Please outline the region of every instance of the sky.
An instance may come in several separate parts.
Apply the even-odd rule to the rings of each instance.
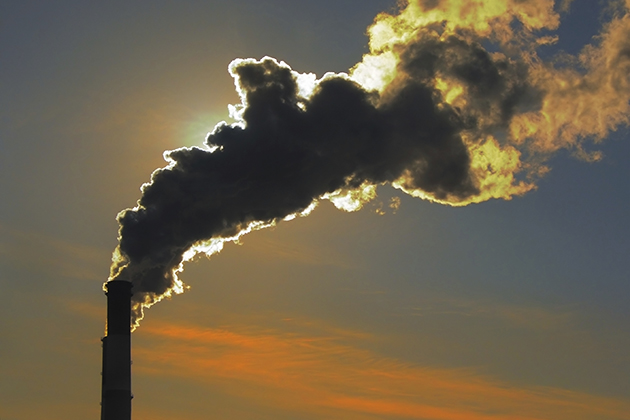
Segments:
[[[167,166],[163,151],[195,146],[216,160],[228,152],[208,153],[204,141],[219,121],[235,122],[227,107],[246,99],[253,108],[255,90],[242,72],[240,97],[228,68],[233,59],[273,57],[272,72],[288,68],[320,78],[330,71],[350,76],[327,76],[342,86],[362,86],[380,92],[378,109],[393,116],[401,93],[414,84],[430,84],[433,99],[442,103],[425,124],[472,116],[472,126],[456,126],[454,138],[471,136],[467,156],[478,157],[474,145],[487,145],[486,153],[496,159],[450,189],[446,183],[427,187],[421,175],[383,179],[369,172],[364,181],[377,185],[377,197],[360,197],[361,210],[344,212],[325,199],[308,215],[249,233],[209,258],[197,255],[178,276],[188,289],[147,309],[132,337],[133,419],[549,420],[630,420],[630,274],[627,263],[630,246],[630,156],[628,50],[622,33],[627,2],[568,1],[485,2],[494,15],[491,29],[483,28],[484,13],[458,9],[457,1],[421,2],[416,10],[390,0],[261,0],[58,2],[4,0],[0,5],[0,371],[0,420],[95,418],[99,417],[101,353],[106,301],[101,285],[111,277],[112,251],[122,248],[123,258],[114,261],[114,274],[142,272],[129,248],[119,247],[117,214],[136,205],[154,169]],[[451,64],[477,45],[489,50],[505,90],[486,89]],[[417,68],[388,72],[391,51],[406,57],[426,51],[427,45],[443,60],[434,65],[440,75],[418,82]],[[443,24],[405,39],[424,17],[445,10],[470,32]],[[517,106],[504,116],[496,108],[515,85]],[[507,174],[508,187],[493,189],[492,174]],[[224,141],[232,127],[209,136],[211,145]],[[503,157],[519,152],[521,167],[510,167]],[[298,98],[305,112],[316,107],[314,98]],[[136,296],[161,297],[149,287]],[[381,11],[377,30],[367,30]],[[254,71],[263,62],[247,62]],[[402,127],[393,133],[404,138]]]

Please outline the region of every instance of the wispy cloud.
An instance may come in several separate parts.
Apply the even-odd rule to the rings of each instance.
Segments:
[[[567,326],[576,316],[575,312],[567,307],[548,308],[539,306],[499,303],[488,300],[478,300],[459,298],[441,298],[431,297],[433,299],[424,301],[412,308],[412,314],[418,316],[455,315],[499,320],[516,327],[534,330],[555,330]]]
[[[161,322],[159,328],[155,324],[145,325],[136,334],[136,346],[134,352],[136,374],[180,377],[206,385],[219,383],[227,392],[271,406],[276,409],[296,410],[329,418],[358,419],[367,415],[390,418],[456,420],[593,420],[627,420],[630,402],[552,388],[524,387],[495,380],[470,369],[444,369],[420,366],[380,355],[366,349],[361,334],[340,334],[333,328],[313,336],[254,327],[203,328],[195,325],[180,325]]]

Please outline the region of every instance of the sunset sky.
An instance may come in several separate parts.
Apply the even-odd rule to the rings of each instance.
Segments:
[[[529,129],[532,139],[501,150],[520,150],[523,171],[519,175],[530,187],[477,199],[483,195],[415,198],[389,185],[378,185],[378,196],[353,213],[340,210],[324,199],[310,215],[242,236],[239,244],[228,242],[221,253],[187,262],[180,278],[191,289],[149,308],[132,338],[133,420],[378,420],[630,420],[630,132],[628,128],[630,91],[630,1],[563,0],[546,11],[547,0],[497,1],[487,5],[517,4],[544,20],[537,30],[534,20],[508,22],[506,29],[529,25],[541,64],[535,85],[547,92],[539,121],[534,107],[503,134]],[[107,300],[102,292],[118,242],[118,212],[135,206],[154,169],[166,166],[163,151],[198,146],[221,120],[232,124],[227,105],[241,102],[228,68],[233,59],[273,57],[300,73],[348,72],[370,52],[368,28],[381,11],[397,17],[405,7],[394,0],[337,0],[77,1],[0,1],[0,406],[0,420],[63,419],[99,419],[101,350]],[[565,76],[589,78],[591,96],[572,96],[560,90]],[[456,10],[457,0],[415,1],[429,10]],[[463,97],[436,82],[436,92],[455,108]],[[467,8],[451,22],[474,14]],[[607,53],[616,47],[620,51],[615,62]],[[480,43],[493,52],[496,44]]]

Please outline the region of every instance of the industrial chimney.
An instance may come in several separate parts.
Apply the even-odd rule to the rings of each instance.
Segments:
[[[131,331],[130,327],[132,286],[130,282],[119,280],[114,280],[106,283],[107,307],[107,319],[106,336],[102,339],[103,349],[101,420],[131,420]]]

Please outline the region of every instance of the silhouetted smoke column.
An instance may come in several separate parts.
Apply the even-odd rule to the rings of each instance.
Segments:
[[[545,172],[543,166],[530,162],[522,166],[519,148],[533,156],[553,149],[545,138],[555,129],[535,122],[555,94],[551,85],[544,87],[548,76],[569,79],[576,75],[540,65],[532,47],[512,55],[509,51],[521,51],[497,34],[488,37],[504,51],[491,53],[482,48],[483,37],[474,32],[487,30],[439,24],[439,14],[435,23],[429,22],[404,40],[381,46],[356,67],[354,75],[328,74],[318,81],[311,75],[298,74],[272,58],[236,60],[229,66],[243,103],[232,112],[239,122],[230,126],[221,122],[206,139],[206,148],[183,148],[164,153],[169,165],[154,172],[150,183],[144,185],[138,206],[120,213],[120,243],[115,255],[111,278],[133,282],[133,319],[137,324],[144,308],[175,292],[183,291],[177,275],[184,261],[200,250],[209,254],[220,250],[224,241],[308,211],[322,198],[355,200],[352,210],[374,197],[374,185],[391,184],[409,194],[447,204],[460,205],[524,193],[536,186],[522,176]],[[420,7],[413,1],[398,17],[382,16],[380,21],[396,30],[405,25],[389,23],[393,19],[404,23]],[[382,85],[370,92],[356,82],[371,67]],[[510,30],[510,20],[500,21],[491,16],[497,26],[505,25],[502,37]],[[539,27],[557,25],[553,19]],[[427,8],[448,3],[432,2]],[[569,93],[585,96],[576,88]],[[514,8],[514,15],[528,17]],[[519,1],[509,7],[522,7]]]

